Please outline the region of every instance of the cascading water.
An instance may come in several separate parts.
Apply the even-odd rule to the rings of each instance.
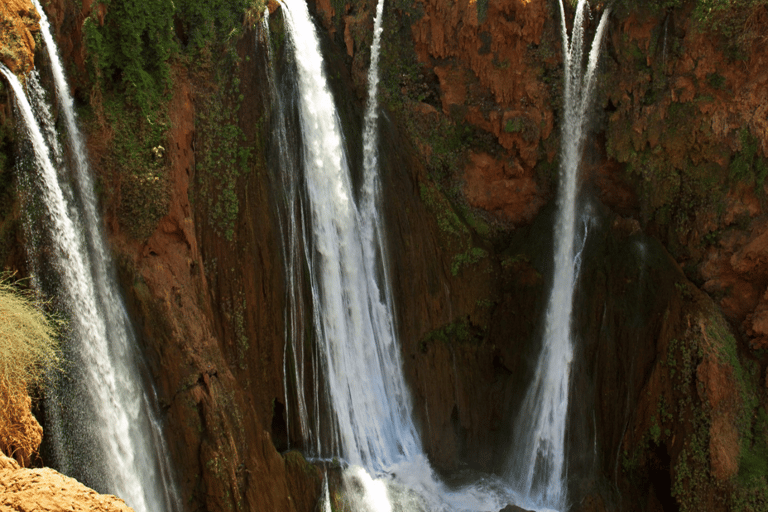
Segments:
[[[317,35],[303,0],[282,1],[288,44],[294,59],[289,65],[290,83],[296,82],[295,98],[292,85],[275,87],[277,80],[272,76],[273,137],[278,147],[280,182],[285,197],[280,221],[283,232],[287,287],[299,285],[305,268],[310,291],[309,306],[304,308],[300,290],[288,290],[290,307],[299,307],[299,312],[288,312],[287,320],[292,339],[286,341],[286,370],[290,351],[294,366],[287,374],[298,389],[297,394],[308,391],[328,402],[333,419],[325,422],[333,432],[325,446],[320,446],[320,425],[300,416],[312,410],[317,414],[320,406],[305,403],[300,395],[294,408],[299,415],[300,432],[315,436],[310,450],[315,456],[340,457],[348,468],[344,471],[347,505],[352,510],[452,510],[495,511],[516,500],[501,483],[488,478],[454,492],[438,481],[428,463],[411,418],[410,396],[404,380],[389,285],[384,230],[377,208],[381,202],[377,155],[377,108],[376,101],[378,48],[382,22],[383,2],[377,8],[369,80],[369,98],[364,121],[364,169],[359,199],[356,204],[341,129],[332,96],[325,79]],[[310,361],[315,380],[319,371],[324,379],[315,387],[307,386],[303,379],[307,375],[302,356],[307,356],[303,336],[296,340],[297,324],[304,318],[311,318],[317,347]],[[298,109],[300,143],[288,144],[289,104]],[[329,507],[327,495],[322,506]],[[302,161],[293,159],[299,153]]]
[[[600,48],[610,9],[603,11],[593,42],[586,71],[582,70],[585,15],[589,12],[586,0],[579,0],[573,25],[572,39],[569,43],[563,4],[560,0],[565,75],[564,116],[562,127],[561,169],[558,196],[558,214],[555,231],[554,281],[547,308],[545,334],[534,378],[523,402],[515,428],[515,435],[509,472],[512,483],[530,506],[563,509],[567,504],[565,439],[571,364],[574,352],[571,323],[575,282],[578,275],[580,249],[577,250],[577,231],[579,171],[587,120],[586,111],[591,99]]]
[[[160,425],[153,412],[154,403],[151,389],[145,389],[142,382],[141,359],[138,354],[134,335],[114,279],[112,264],[105,247],[83,141],[78,129],[71,98],[44,11],[35,0],[41,19],[40,24],[50,59],[61,109],[65,118],[75,184],[74,191],[67,186],[61,152],[50,133],[56,131],[51,116],[42,114],[37,118],[18,79],[4,67],[0,69],[13,90],[26,132],[33,147],[39,175],[39,187],[46,213],[46,233],[54,247],[52,261],[70,321],[71,339],[64,348],[70,363],[65,386],[51,391],[46,402],[46,415],[54,453],[61,470],[76,477],[102,492],[109,492],[122,498],[137,511],[175,510],[180,508],[172,478]],[[38,123],[43,123],[48,137],[44,135]],[[47,108],[40,107],[37,111],[46,112]]]
[[[402,377],[399,349],[395,341],[394,323],[389,305],[380,300],[381,284],[371,270],[375,264],[367,260],[377,251],[364,249],[363,214],[355,204],[343,139],[332,96],[326,82],[318,40],[305,3],[299,0],[286,0],[283,4],[288,37],[295,54],[300,95],[299,114],[303,138],[304,175],[312,239],[307,241],[312,295],[317,340],[323,357],[322,370],[333,404],[337,442],[342,456],[350,462],[382,473],[397,462],[422,452],[417,434],[410,418],[410,400]]]

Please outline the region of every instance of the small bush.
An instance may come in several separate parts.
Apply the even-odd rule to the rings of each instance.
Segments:
[[[31,401],[27,389],[32,386],[40,387],[46,370],[50,368],[58,368],[60,364],[60,355],[57,339],[57,324],[35,305],[34,298],[10,283],[10,274],[0,274],[0,451],[16,458],[21,465],[28,465],[30,457],[38,449],[43,431],[30,412]]]
[[[37,306],[32,296],[11,283],[9,273],[0,274],[0,376],[10,381],[25,383],[29,386],[41,384],[45,372],[49,367],[58,368],[60,364],[60,353],[57,339],[58,325]]]

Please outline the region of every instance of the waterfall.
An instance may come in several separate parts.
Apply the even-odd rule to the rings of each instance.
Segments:
[[[582,70],[585,15],[589,13],[586,0],[579,0],[573,24],[572,39],[569,43],[563,4],[560,0],[565,77],[560,180],[558,194],[558,212],[555,230],[554,279],[545,319],[546,323],[543,343],[533,381],[525,397],[515,428],[515,435],[509,472],[513,483],[519,492],[534,506],[561,509],[567,506],[567,473],[565,440],[571,364],[574,351],[571,322],[575,281],[578,275],[581,249],[586,233],[577,240],[579,169],[586,128],[586,111],[591,99],[600,48],[609,13],[608,7],[603,13],[593,41],[586,71]]]
[[[389,280],[385,234],[379,210],[381,204],[377,147],[377,116],[378,52],[384,3],[378,2],[369,75],[369,90],[363,130],[364,159],[362,184],[356,201],[340,123],[325,76],[318,38],[303,0],[283,0],[282,13],[286,26],[288,51],[282,62],[289,77],[281,83],[274,77],[276,57],[269,52],[272,139],[275,146],[282,200],[278,217],[282,233],[288,304],[286,314],[286,387],[290,378],[297,389],[295,403],[290,409],[298,414],[298,429],[302,436],[310,434],[310,455],[342,459],[345,507],[351,510],[387,512],[394,510],[433,511],[497,511],[516,499],[501,480],[487,475],[456,491],[438,480],[429,464],[411,418],[411,401],[403,375]],[[303,318],[310,321],[316,347],[309,349],[300,324]],[[332,419],[318,420],[319,400],[326,403]],[[304,284],[310,289],[305,302],[300,287]],[[293,126],[292,108],[296,110],[297,126]],[[296,140],[291,140],[292,129],[297,128]],[[305,379],[310,374],[316,379],[310,384]],[[328,507],[327,495],[319,506]],[[300,394],[313,393],[307,400]]]
[[[60,387],[50,390],[45,403],[48,431],[60,469],[102,492],[112,493],[122,498],[136,511],[175,510],[180,508],[172,478],[160,424],[154,413],[154,396],[151,388],[145,389],[142,377],[141,357],[137,353],[136,340],[115,282],[113,266],[104,242],[84,143],[77,127],[72,100],[44,11],[36,1],[43,36],[51,62],[60,107],[64,116],[75,184],[74,190],[69,187],[65,162],[54,136],[55,128],[47,107],[38,104],[38,118],[18,79],[4,67],[0,69],[13,90],[26,133],[33,147],[45,216],[46,233],[53,245],[52,262],[69,319],[71,338],[64,348],[71,367]],[[41,100],[33,79],[30,88],[36,102]]]
[[[317,36],[305,3],[300,0],[287,0],[283,3],[288,41],[295,55],[299,95],[298,107],[303,143],[303,164],[310,239],[305,242],[313,307],[314,329],[322,358],[321,365],[328,393],[333,403],[335,438],[341,456],[350,463],[365,467],[377,473],[384,472],[402,459],[421,453],[420,443],[410,416],[410,399],[402,375],[399,347],[396,342],[391,304],[381,298],[385,285],[374,270],[373,256],[382,254],[370,246],[371,240],[364,232],[365,219],[376,215],[364,212],[356,206],[340,123],[326,80]]]

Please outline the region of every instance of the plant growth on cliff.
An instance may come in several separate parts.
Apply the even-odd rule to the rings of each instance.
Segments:
[[[40,386],[46,371],[59,367],[60,357],[57,339],[57,325],[36,305],[32,296],[11,283],[9,274],[1,274],[0,279],[0,451],[10,456],[15,456],[22,464],[26,464],[40,442],[40,428],[29,415],[29,404],[28,387]]]
[[[8,273],[0,275],[0,377],[6,382],[23,383],[28,386],[40,384],[46,370],[59,366],[60,358],[57,337],[57,324],[36,305],[34,296],[11,283]]]
[[[153,0],[149,1],[129,0],[118,2],[103,0],[92,7],[90,16],[83,24],[88,66],[93,84],[90,97],[92,111],[105,137],[112,140],[103,167],[114,172],[105,191],[116,199],[118,215],[121,224],[134,238],[143,239],[149,236],[168,209],[167,162],[163,155],[170,123],[168,105],[173,89],[173,63],[187,65],[192,69],[211,71],[213,62],[222,54],[230,55],[235,43],[243,36],[243,27],[255,24],[265,9],[265,0],[210,1],[196,0]],[[232,200],[222,197],[222,201],[229,204]]]

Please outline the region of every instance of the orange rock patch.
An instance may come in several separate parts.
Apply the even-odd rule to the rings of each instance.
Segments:
[[[532,176],[528,175],[522,167],[516,164],[502,162],[485,153],[470,154],[469,163],[465,169],[464,177],[465,181],[464,190],[468,202],[474,207],[481,208],[494,213],[515,224],[530,222],[544,203],[537,185]]]
[[[35,43],[33,33],[39,31],[39,16],[31,2],[27,0],[4,0],[0,5],[0,60],[14,73],[18,75],[29,73],[34,67],[34,61]]]
[[[0,382],[0,452],[12,457],[23,466],[29,466],[31,458],[37,451],[42,440],[42,428],[31,412],[31,400],[24,385],[12,384],[3,379]]]

